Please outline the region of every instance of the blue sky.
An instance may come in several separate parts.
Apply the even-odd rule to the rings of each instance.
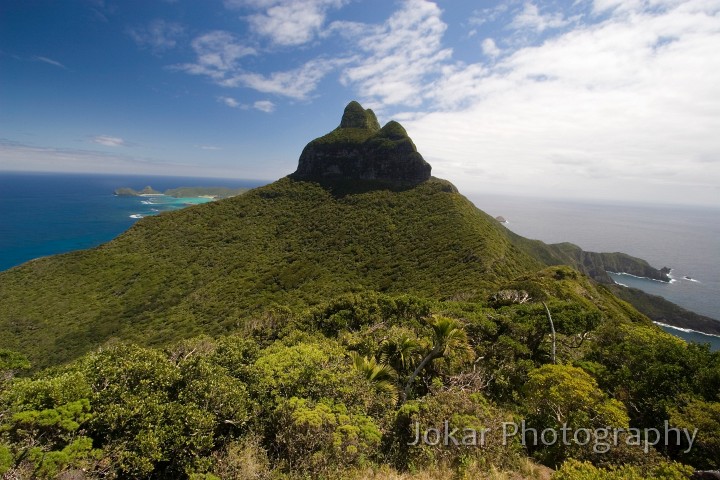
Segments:
[[[101,172],[275,179],[293,171],[304,144],[337,126],[343,106],[354,98],[377,112],[381,123],[397,118],[405,126],[436,175],[450,180],[467,193],[502,193],[574,198],[604,198],[718,205],[720,191],[720,0],[613,0],[470,2],[466,1],[238,0],[130,0],[22,1],[0,0],[0,170]]]

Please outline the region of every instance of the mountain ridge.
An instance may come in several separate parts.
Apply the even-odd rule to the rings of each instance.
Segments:
[[[303,179],[294,174],[235,197],[143,219],[117,238],[94,249],[38,259],[0,274],[0,326],[7,334],[0,338],[0,347],[27,353],[38,366],[62,363],[115,338],[147,345],[161,345],[197,334],[220,335],[239,329],[248,321],[280,308],[301,311],[338,296],[366,291],[414,295],[430,299],[486,302],[489,297],[521,276],[540,271],[547,266],[569,263],[583,271],[582,259],[595,258],[594,270],[605,264],[603,255],[586,255],[568,247],[563,250],[517,236],[463,197],[450,182],[432,177],[417,183],[357,178],[352,167],[347,177]],[[378,122],[366,111],[349,105],[339,128],[368,130],[370,139]],[[635,259],[644,269],[646,262]]]

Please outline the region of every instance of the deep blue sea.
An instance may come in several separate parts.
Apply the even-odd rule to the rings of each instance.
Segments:
[[[159,191],[185,186],[221,186],[235,188],[260,186],[269,182],[246,180],[153,176],[138,176],[18,173],[0,173],[0,271],[38,257],[93,247],[113,239],[126,230],[139,218],[164,211],[182,208],[187,204],[201,202],[205,199],[176,199],[168,197],[120,197],[112,194],[117,187],[128,187],[139,190],[149,185]]]
[[[477,206],[493,216],[503,215],[509,222],[506,227],[521,235],[551,243],[570,241],[589,251],[610,252],[621,251],[647,260],[655,267],[670,266],[675,280],[669,284],[627,276],[615,276],[616,281],[666,298],[686,308],[720,321],[720,208],[662,206],[641,204],[631,205],[608,202],[587,203],[484,195],[467,195]],[[10,268],[33,258],[97,246],[114,238],[127,229],[140,217],[183,207],[189,203],[198,203],[199,199],[173,199],[166,197],[120,197],[113,195],[114,188],[129,187],[138,190],[148,185],[159,191],[184,186],[256,187],[269,182],[248,180],[149,176],[0,173],[0,271]],[[665,330],[691,341],[709,342],[720,350],[720,338],[672,329]]]

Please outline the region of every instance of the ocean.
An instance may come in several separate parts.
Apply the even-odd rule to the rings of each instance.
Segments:
[[[246,180],[155,176],[99,175],[94,174],[0,173],[0,270],[5,270],[34,258],[97,246],[113,239],[126,230],[142,217],[180,208],[192,203],[201,203],[210,200],[201,198],[143,197],[120,197],[113,194],[115,188],[128,187],[139,190],[149,185],[159,191],[185,186],[218,186],[234,188],[252,188],[268,183],[264,181]]]
[[[474,204],[494,217],[501,215],[509,221],[506,227],[521,235],[551,243],[570,241],[589,251],[608,252],[621,251],[647,260],[655,267],[670,266],[674,280],[671,284],[623,275],[614,277],[616,281],[663,297],[688,309],[720,321],[720,208],[622,204],[614,202],[574,202],[489,195],[467,195]],[[0,271],[38,257],[93,247],[112,239],[127,230],[138,218],[208,200],[202,199],[175,199],[167,197],[120,197],[113,195],[114,188],[129,187],[138,190],[148,185],[159,191],[184,186],[223,186],[233,188],[261,186],[267,181],[178,177],[18,173],[0,173]],[[669,332],[691,341],[708,342],[716,349],[720,349],[720,338],[666,328]]]
[[[657,204],[626,204],[611,200],[586,202],[486,195],[467,195],[478,208],[495,217],[502,216],[509,222],[505,226],[519,235],[549,243],[571,242],[588,251],[605,252],[623,252],[646,260],[655,268],[671,267],[672,282],[668,283],[625,275],[611,275],[616,282],[661,296],[687,309],[720,321],[720,207],[673,206]],[[714,349],[720,350],[720,338],[663,326],[666,331],[691,341],[710,343]]]

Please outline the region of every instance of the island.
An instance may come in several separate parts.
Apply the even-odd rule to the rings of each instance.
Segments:
[[[202,198],[219,199],[228,198],[245,193],[249,189],[245,188],[213,187],[180,187],[166,190],[163,192],[156,191],[152,187],[148,186],[139,191],[126,187],[118,188],[113,191],[116,196],[154,196],[163,195],[175,198]]]
[[[147,196],[162,195],[162,193],[153,189],[151,186],[147,186],[141,190],[137,191],[131,188],[125,187],[115,189],[114,194],[117,196]]]

